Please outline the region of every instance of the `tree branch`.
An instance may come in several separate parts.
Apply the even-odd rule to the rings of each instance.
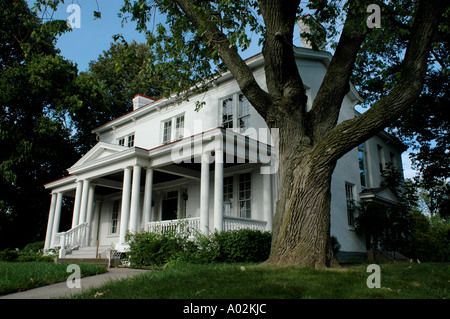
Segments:
[[[235,45],[230,42],[224,33],[220,31],[217,25],[207,19],[207,16],[200,11],[194,10],[195,6],[195,1],[191,0],[176,0],[177,4],[190,20],[195,24],[198,29],[203,31],[202,35],[206,42],[217,50],[218,54],[233,75],[239,86],[242,92],[247,98],[252,105],[263,118],[266,118],[269,109],[272,104],[272,100],[268,93],[261,88],[256,81],[251,70],[239,54]]]
[[[274,0],[261,0],[260,5],[261,13],[264,19],[266,30],[266,36],[263,47],[263,51],[265,66],[265,72],[268,89],[270,95],[279,101],[279,106],[281,109],[286,108],[288,113],[296,112],[300,111],[304,113],[307,100],[302,81],[295,59],[293,49],[293,33],[297,17],[296,12],[300,2],[299,0],[286,0],[282,1]]]
[[[360,116],[343,122],[327,133],[314,148],[315,154],[326,154],[329,161],[331,162],[335,161],[362,142],[373,136],[390,124],[404,112],[413,102],[418,96],[422,89],[425,74],[427,70],[427,60],[433,39],[435,33],[447,5],[446,0],[437,0],[433,1],[420,1],[418,7],[416,16],[413,24],[412,31],[403,62],[403,66],[400,80],[394,89],[387,95],[374,104],[370,109]]]
[[[337,48],[315,99],[311,110],[309,113],[309,117],[311,124],[312,137],[314,141],[318,141],[323,135],[336,126],[343,100],[350,88],[350,77],[352,73],[358,52],[367,34],[367,30],[357,26],[360,22],[365,13],[357,12],[362,10],[356,6],[353,2],[350,6],[344,27]]]

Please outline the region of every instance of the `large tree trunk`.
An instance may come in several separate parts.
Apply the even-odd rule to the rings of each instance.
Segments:
[[[273,227],[273,238],[271,252],[268,264],[284,264],[301,265],[316,268],[323,268],[333,266],[337,264],[331,250],[330,237],[330,231],[331,177],[336,163],[329,164],[321,158],[313,157],[311,153],[312,147],[306,143],[300,151],[294,150],[292,146],[293,138],[292,130],[287,134],[280,133],[279,158],[279,188]]]

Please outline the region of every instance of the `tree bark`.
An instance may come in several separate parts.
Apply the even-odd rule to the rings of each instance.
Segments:
[[[312,148],[306,141],[300,149],[292,145],[292,141],[296,139],[294,131],[280,130],[279,151],[279,195],[276,205],[276,211],[273,224],[273,237],[270,258],[266,263],[274,265],[288,264],[305,266],[315,268],[324,268],[337,265],[331,250],[330,237],[330,222],[331,178],[335,165],[329,163],[323,158],[315,157],[312,152]]]

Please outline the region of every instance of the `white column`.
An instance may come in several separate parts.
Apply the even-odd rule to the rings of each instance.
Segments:
[[[219,232],[223,230],[223,181],[224,177],[223,172],[223,150],[215,150],[215,163],[214,186],[214,228]]]
[[[53,225],[52,230],[51,242],[50,247],[53,247],[55,243],[54,242],[56,233],[58,233],[60,221],[61,210],[63,194],[62,193],[58,193],[57,195],[55,211],[54,221]]]
[[[209,166],[209,154],[202,154],[201,170],[200,193],[200,231],[207,235],[209,232],[209,187],[210,189],[209,180],[210,175]]]
[[[88,227],[86,237],[85,245],[89,245],[90,243],[90,235],[92,232],[92,221],[94,210],[94,205],[95,189],[95,185],[91,184],[89,188],[88,200],[87,207],[87,215],[86,222],[88,223]]]
[[[141,166],[134,166],[133,171],[133,175],[132,190],[131,199],[130,218],[130,222],[129,229],[131,233],[136,233],[138,230],[139,217],[140,195]]]
[[[130,199],[131,177],[131,167],[126,167],[124,171],[123,185],[122,196],[121,215],[119,239],[119,244],[125,244],[125,236],[127,232],[128,228],[129,215],[130,211]]]
[[[151,221],[152,215],[151,217],[152,205],[152,197],[153,175],[153,169],[147,167],[146,172],[145,182],[144,201],[143,214],[144,228],[147,223]]]
[[[272,211],[272,202],[271,181],[271,174],[262,174],[263,180],[263,208],[264,220],[267,221],[266,227],[266,231],[272,231],[272,222],[273,218]]]
[[[76,193],[75,194],[74,206],[72,222],[72,228],[73,228],[78,225],[79,219],[80,208],[81,202],[82,191],[83,185],[83,181],[79,180],[80,181],[77,181]]]
[[[52,234],[53,222],[54,224],[54,219],[56,204],[57,194],[52,192],[51,197],[51,202],[47,227],[45,241],[44,249],[46,249],[50,248]]]
[[[83,181],[83,187],[81,200],[80,211],[79,220],[78,225],[79,225],[86,222],[87,209],[88,205],[88,200],[90,184],[90,181],[86,179],[86,180]]]
[[[98,236],[98,230],[100,218],[101,210],[101,206],[102,202],[97,200],[96,202],[95,200],[95,207],[93,215],[94,215],[91,230],[92,245],[96,245],[96,241]]]

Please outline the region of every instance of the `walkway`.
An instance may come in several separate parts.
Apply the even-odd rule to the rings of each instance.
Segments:
[[[41,299],[56,298],[78,294],[87,289],[100,286],[112,280],[118,280],[142,274],[148,271],[147,270],[124,268],[108,268],[107,272],[102,274],[81,278],[81,288],[68,288],[66,282],[62,282],[16,293],[0,296],[0,299]]]

